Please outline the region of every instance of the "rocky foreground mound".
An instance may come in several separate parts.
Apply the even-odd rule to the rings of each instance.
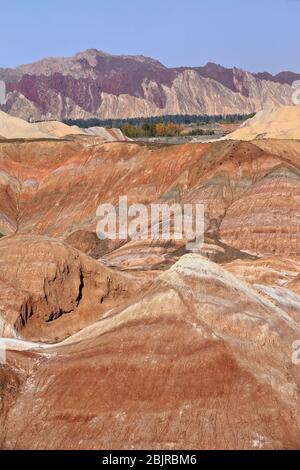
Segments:
[[[120,449],[195,449],[233,448],[238,449],[285,449],[298,447],[300,440],[300,368],[292,365],[290,345],[300,334],[299,324],[248,286],[215,264],[197,255],[187,255],[156,280],[139,301],[110,315],[58,346],[47,350],[47,355],[41,351],[8,353],[8,366],[2,370],[1,448],[97,449],[101,448]]]

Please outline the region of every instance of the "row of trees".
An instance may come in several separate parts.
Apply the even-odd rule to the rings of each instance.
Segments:
[[[82,128],[86,128],[98,126],[102,127],[111,128],[115,127],[120,128],[126,125],[130,125],[138,127],[143,127],[144,125],[161,124],[166,124],[187,125],[196,124],[233,123],[239,123],[249,118],[254,116],[254,114],[249,115],[239,114],[234,114],[232,115],[174,115],[158,116],[146,118],[133,118],[116,120],[112,119],[103,120],[95,118],[85,120],[81,119],[75,120],[68,119],[63,122],[69,125],[76,125]]]

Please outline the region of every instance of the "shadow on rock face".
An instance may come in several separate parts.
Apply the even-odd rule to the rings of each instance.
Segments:
[[[74,232],[69,236],[65,240],[66,243],[90,256],[95,259],[98,259],[123,245],[124,241],[105,240],[101,240],[98,238],[96,233],[88,231],[83,230],[79,230]]]
[[[11,337],[29,338],[35,341],[55,342],[63,339],[98,320],[109,310],[125,303],[141,289],[140,280],[112,271],[95,260],[69,245],[58,240],[40,236],[15,235],[10,237],[4,237],[0,244],[0,309],[1,313],[0,335],[5,336],[9,331]]]

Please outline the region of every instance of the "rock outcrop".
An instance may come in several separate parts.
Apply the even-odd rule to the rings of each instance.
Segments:
[[[128,275],[114,272],[66,244],[57,240],[36,236],[9,236],[0,241],[0,288],[1,336],[10,336],[39,341],[52,342],[60,340],[96,321],[101,319],[103,313],[129,300],[143,284],[142,280],[136,279]]]

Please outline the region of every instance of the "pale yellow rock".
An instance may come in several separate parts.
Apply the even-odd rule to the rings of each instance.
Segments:
[[[35,124],[31,124],[19,118],[14,117],[0,111],[0,135],[5,138],[10,139],[24,138],[28,139],[45,138],[49,138],[49,136],[46,132],[42,132]]]
[[[228,136],[225,139],[243,140],[268,139],[300,139],[300,106],[284,106],[276,108],[263,110],[256,114],[256,116],[248,120],[237,130]]]

